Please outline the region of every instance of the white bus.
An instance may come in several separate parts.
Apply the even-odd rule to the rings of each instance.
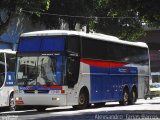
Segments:
[[[145,43],[137,42],[129,42],[117,39],[117,37],[100,34],[90,33],[86,33],[73,31],[53,30],[47,31],[38,31],[27,33],[22,34],[20,38],[17,53],[17,74],[16,76],[17,84],[15,87],[15,101],[17,106],[22,106],[26,105],[35,106],[38,111],[43,111],[49,106],[72,106],[77,109],[84,109],[89,105],[93,103],[96,105],[104,105],[108,101],[119,101],[119,103],[123,105],[134,104],[138,98],[143,98],[149,89],[150,67],[149,63],[148,47]]]
[[[14,91],[13,87],[15,82],[15,70],[16,56],[16,52],[11,50],[12,49],[0,49],[0,107],[8,107],[10,111],[15,109],[14,99],[13,97]]]

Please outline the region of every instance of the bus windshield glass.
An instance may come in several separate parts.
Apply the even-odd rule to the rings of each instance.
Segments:
[[[49,86],[56,85],[63,85],[64,81],[63,76],[64,73],[62,72],[64,68],[63,65],[64,65],[63,62],[64,61],[62,56],[58,55],[59,56],[27,56],[19,57],[18,60],[18,68],[17,75],[18,85],[32,86],[33,85],[45,85]]]

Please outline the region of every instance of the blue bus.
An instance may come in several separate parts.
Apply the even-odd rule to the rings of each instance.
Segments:
[[[17,53],[17,68],[15,92],[15,100],[16,106],[35,106],[38,111],[42,111],[51,106],[72,106],[77,109],[82,109],[87,108],[90,104],[103,105],[108,101],[118,101],[122,105],[134,104],[138,98],[144,98],[149,89],[150,70],[148,46],[144,43],[140,42],[130,42],[118,39],[117,37],[96,33],[85,33],[76,31],[54,30],[46,30],[44,31],[38,31],[26,33],[23,33],[20,38]]]

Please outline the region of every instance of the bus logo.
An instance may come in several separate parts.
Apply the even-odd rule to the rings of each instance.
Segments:
[[[129,72],[129,69],[127,68],[120,68],[119,71],[120,72],[124,73]]]

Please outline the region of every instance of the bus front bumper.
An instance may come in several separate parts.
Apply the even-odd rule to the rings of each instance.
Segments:
[[[32,105],[39,105],[54,106],[64,106],[68,105],[66,103],[66,96],[65,94],[61,95],[45,94],[24,94],[26,95],[21,94],[17,94],[17,96],[15,93],[15,103],[17,106]]]

